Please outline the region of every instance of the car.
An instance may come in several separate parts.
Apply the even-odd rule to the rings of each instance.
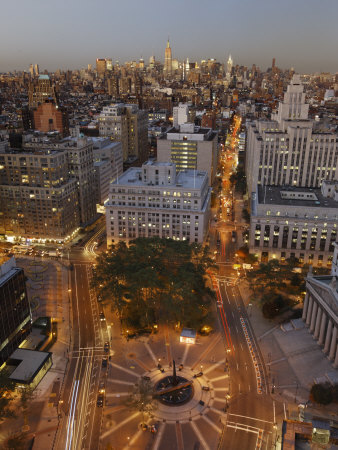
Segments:
[[[109,351],[109,343],[107,340],[104,344],[104,349],[105,353],[108,353]]]
[[[101,312],[99,313],[100,321],[105,321],[105,316],[103,312]]]
[[[106,368],[108,365],[108,358],[106,357],[105,356],[102,360],[102,368]]]
[[[99,390],[100,392],[104,392],[105,390],[105,382],[103,381],[101,381],[99,385]]]
[[[203,376],[203,372],[199,372],[199,373],[193,375],[193,378],[197,378]]]
[[[206,391],[210,391],[210,388],[207,386],[202,386],[202,390]]]
[[[150,381],[152,379],[148,376],[142,376],[142,379],[146,381]]]
[[[104,403],[104,395],[103,393],[99,393],[97,399],[97,406],[99,407],[103,407]]]

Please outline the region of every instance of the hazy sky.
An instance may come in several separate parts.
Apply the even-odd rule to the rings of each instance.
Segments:
[[[153,53],[159,61],[163,61],[167,36],[170,35],[173,58],[183,59],[187,57],[192,61],[214,57],[223,62],[232,54],[234,63],[250,66],[254,63],[264,69],[271,65],[271,58],[275,57],[277,66],[285,69],[293,66],[297,72],[338,71],[338,0],[141,0],[2,0],[0,6],[0,72],[29,69],[29,63],[39,63],[40,70],[71,69],[86,67],[88,63],[95,65],[96,57],[110,57],[121,62],[139,59],[142,55],[146,62]]]

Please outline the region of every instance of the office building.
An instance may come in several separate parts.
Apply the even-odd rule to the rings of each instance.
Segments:
[[[7,258],[0,257],[0,367],[24,340],[31,330],[31,312],[26,288],[24,271],[20,268],[16,267],[15,257]]]
[[[171,238],[177,240],[186,240],[192,242],[202,242],[207,234],[210,215],[210,204],[211,190],[209,186],[207,173],[194,170],[187,170],[176,173],[175,164],[167,162],[163,163],[159,162],[148,161],[139,168],[133,167],[129,169],[117,180],[110,187],[109,200],[106,204],[106,220],[107,242],[108,246],[112,243],[122,240],[128,240],[140,237],[150,237],[157,236],[161,238]]]
[[[53,102],[53,103],[57,104],[57,98],[56,94],[55,89],[48,75],[40,75],[38,79],[30,82],[29,86],[28,99],[30,108],[35,108],[44,103],[48,100]]]
[[[191,123],[181,125],[177,128],[172,128],[158,138],[157,147],[157,157],[159,162],[165,162],[169,161],[175,163],[177,171],[188,169],[193,169],[207,172],[211,185],[213,182],[216,174],[218,153],[218,138],[217,133],[210,129],[198,127]]]
[[[140,110],[136,104],[128,104],[121,103],[104,107],[99,117],[99,130],[100,136],[109,137],[114,140],[122,142],[123,156],[124,161],[131,159],[137,160],[142,163],[147,159],[148,153],[148,116],[146,111]]]
[[[166,75],[166,76],[170,76],[172,73],[172,52],[170,46],[169,39],[168,37],[167,45],[165,50],[165,54],[164,71]]]
[[[305,96],[299,75],[294,75],[284,97],[284,101],[279,104],[278,113],[274,114],[271,120],[260,120],[249,123],[247,133],[246,164],[246,172],[249,195],[256,190],[257,185],[296,186],[316,188],[321,186],[323,180],[338,180],[338,135],[323,128],[323,124],[314,122],[308,118],[309,105],[305,103]]]
[[[252,197],[249,246],[250,252],[257,254],[260,261],[266,261],[272,258],[283,260],[292,257],[298,258],[301,263],[306,263],[316,266],[331,267],[334,245],[337,240],[338,214],[338,183],[323,182],[321,189],[315,188],[264,186],[258,186],[258,190]]]
[[[189,122],[189,108],[188,104],[180,103],[177,107],[173,107],[173,126],[176,128],[185,123]]]

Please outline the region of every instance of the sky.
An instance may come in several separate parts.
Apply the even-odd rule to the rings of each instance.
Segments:
[[[109,57],[122,63],[143,57],[147,63],[153,53],[158,61],[164,61],[164,50],[169,35],[173,57],[182,60],[188,57],[190,61],[213,58],[225,63],[230,52],[235,64],[250,66],[254,63],[264,70],[271,65],[272,58],[276,57],[276,65],[284,70],[293,66],[298,73],[338,72],[338,0],[149,0],[2,0],[0,7],[0,72],[29,69],[30,63],[38,63],[41,70],[53,71],[57,69],[79,69],[95,63],[96,58]]]

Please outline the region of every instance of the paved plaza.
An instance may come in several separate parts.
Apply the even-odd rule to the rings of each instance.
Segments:
[[[101,442],[104,448],[121,449],[125,448],[142,449],[192,449],[197,448],[216,449],[226,418],[225,408],[227,401],[226,397],[229,391],[229,376],[226,369],[226,351],[220,333],[216,332],[207,337],[198,337],[196,345],[179,343],[179,333],[163,327],[159,333],[148,338],[131,339],[127,341],[119,336],[112,337],[112,355],[108,370],[106,384],[106,404],[104,408],[104,417],[101,430]],[[172,359],[176,362],[178,375],[193,381],[193,397],[186,403],[179,406],[168,406],[159,402],[151,414],[145,416],[146,423],[150,425],[157,424],[157,434],[141,430],[142,414],[137,411],[132,411],[125,406],[125,399],[136,383],[144,376],[149,377],[151,382],[155,386],[161,378],[172,373]],[[193,378],[199,372],[203,373],[201,377]],[[164,371],[159,370],[159,364]],[[179,370],[180,365],[184,366]]]

